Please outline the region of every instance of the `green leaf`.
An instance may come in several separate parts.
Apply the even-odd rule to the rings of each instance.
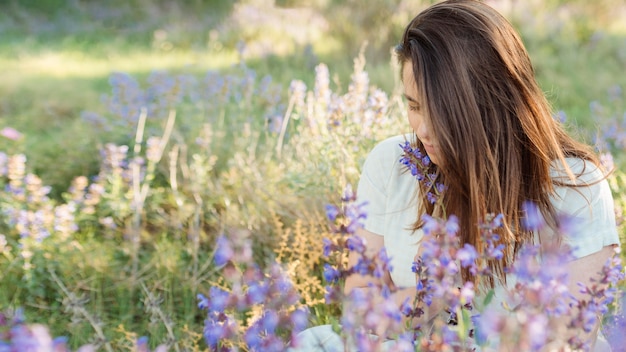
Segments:
[[[483,305],[486,306],[491,302],[495,294],[495,290],[493,289],[491,289],[487,294],[483,302]]]

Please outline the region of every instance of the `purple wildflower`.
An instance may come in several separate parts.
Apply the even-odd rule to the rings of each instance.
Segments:
[[[148,337],[144,336],[140,336],[136,341],[135,350],[137,352],[150,352],[150,349],[148,343]]]
[[[225,327],[224,325],[212,320],[207,320],[204,329],[203,333],[206,342],[209,347],[216,347],[222,338],[225,334]]]
[[[427,192],[427,198],[428,202],[432,204],[436,203],[437,199],[437,195],[436,197],[432,192]]]
[[[198,308],[203,309],[208,309],[210,306],[210,302],[209,298],[208,298],[202,294],[198,294],[197,297],[198,301],[199,299]]]
[[[546,315],[542,314],[535,314],[528,317],[530,318],[527,324],[527,335],[530,339],[530,343],[532,350],[538,351],[542,349],[545,345],[547,339],[548,323],[548,319]]]
[[[247,294],[247,302],[252,305],[261,303],[265,300],[268,293],[268,288],[267,284],[262,281],[253,281],[249,283]]]
[[[331,240],[327,238],[323,238],[323,256],[328,257],[330,254],[334,249],[334,244]]]
[[[440,224],[438,220],[429,215],[425,214],[423,215],[422,216],[422,221],[424,222],[424,226],[422,228],[424,232],[424,234],[428,235],[432,235],[436,234],[439,230],[441,225]]]
[[[526,230],[535,231],[542,229],[545,225],[545,221],[541,212],[536,204],[532,202],[525,201],[522,206],[525,216],[523,220],[523,225]]]
[[[455,215],[451,215],[446,222],[445,227],[445,231],[449,236],[453,236],[457,234],[460,229],[459,222],[458,224],[458,219]]]
[[[227,308],[230,297],[230,293],[218,287],[212,286],[209,291],[209,310],[216,312],[223,312]]]
[[[327,217],[330,221],[334,222],[339,214],[339,210],[336,206],[332,205],[326,205],[326,213]]]
[[[346,248],[350,251],[361,253],[365,251],[366,244],[363,238],[359,236],[351,236],[347,238],[346,243]]]
[[[298,332],[304,330],[308,325],[308,315],[309,315],[308,311],[304,308],[298,308],[291,313],[290,319],[295,331]]]
[[[225,265],[229,261],[233,258],[234,254],[234,250],[232,249],[231,244],[228,240],[225,235],[220,235],[217,240],[216,245],[215,256],[214,258],[216,265],[221,266]]]
[[[340,274],[340,272],[330,264],[326,263],[325,265],[324,263],[324,271],[323,275],[325,280],[328,282],[332,283],[336,282],[339,278]]]
[[[478,257],[478,253],[472,245],[466,243],[463,248],[462,248],[457,251],[456,258],[460,261],[462,266],[464,267],[468,267],[473,265]]]
[[[265,332],[268,333],[273,334],[276,329],[278,326],[280,320],[278,314],[272,310],[267,310],[261,319],[261,325]]]

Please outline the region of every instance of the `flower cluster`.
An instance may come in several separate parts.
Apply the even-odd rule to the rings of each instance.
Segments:
[[[0,351],[31,351],[54,352],[72,352],[68,344],[68,340],[65,336],[53,337],[46,326],[39,324],[26,324],[22,309],[19,308],[14,311],[7,313],[0,312]],[[136,341],[131,351],[140,352],[150,352],[151,350],[148,345],[148,337],[140,337]],[[79,347],[75,352],[94,352],[99,349],[93,344],[87,344]],[[159,345],[153,352],[164,352],[167,350],[165,345]]]
[[[0,215],[3,224],[2,228],[9,241],[18,243],[20,257],[23,261],[22,266],[27,277],[33,266],[33,258],[38,250],[42,248],[42,244],[46,239],[53,237],[58,240],[66,241],[79,230],[75,220],[76,210],[72,204],[64,204],[58,205],[48,197],[52,187],[44,185],[43,181],[36,175],[27,171],[27,160],[24,154],[9,155],[0,152],[0,185],[6,190],[0,196],[0,207],[2,211]]]
[[[555,241],[542,246],[527,244],[521,247],[512,266],[507,268],[508,284],[498,284],[486,263],[503,258],[503,246],[497,233],[503,222],[503,215],[488,215],[480,225],[484,247],[481,254],[470,244],[461,244],[457,235],[459,227],[456,217],[452,215],[446,220],[428,216],[423,217],[424,238],[413,268],[416,275],[416,294],[413,302],[406,302],[400,306],[390,299],[397,289],[382,284],[372,285],[366,289],[343,293],[340,284],[348,275],[356,274],[380,278],[384,270],[391,270],[386,251],[367,255],[365,242],[355,234],[366,215],[363,210],[364,204],[355,204],[355,194],[348,187],[341,207],[327,206],[327,214],[332,223],[331,227],[338,236],[333,239],[325,239],[324,254],[335,259],[335,265],[325,264],[324,277],[330,284],[327,297],[330,302],[343,302],[344,310],[341,320],[342,334],[346,344],[357,346],[358,350],[375,351],[383,347],[383,342],[372,334],[396,338],[397,346],[403,346],[404,350],[435,351],[446,350],[469,351],[479,346],[487,350],[514,350],[519,348],[530,351],[550,349],[590,349],[589,342],[581,332],[591,333],[599,324],[601,316],[607,313],[618,294],[616,287],[625,277],[619,256],[612,257],[600,271],[585,284],[581,282],[578,299],[570,292],[566,264],[572,260],[571,250]],[[528,229],[538,231],[546,226],[538,209],[530,202],[523,206],[526,214],[524,222]],[[464,268],[480,278],[496,281],[496,288],[478,291],[472,282],[460,282],[460,271]],[[347,268],[338,255],[347,252],[359,258],[356,265]],[[616,319],[606,331],[613,340],[618,339],[615,329],[623,320]],[[440,305],[443,312],[431,317],[429,307]],[[402,324],[405,316],[411,322],[407,325]]]
[[[67,339],[63,337],[53,339],[45,326],[37,324],[27,326],[21,309],[17,309],[11,316],[10,314],[0,313],[0,350],[5,351],[58,351],[60,352],[69,351],[67,345]]]
[[[272,81],[272,76],[264,76],[259,80],[255,71],[240,63],[236,74],[223,74],[216,71],[208,71],[201,79],[192,74],[174,74],[164,71],[154,71],[150,73],[145,82],[141,82],[131,75],[121,72],[114,73],[108,78],[112,93],[102,99],[112,119],[90,110],[82,113],[82,119],[104,131],[120,131],[127,133],[136,129],[143,109],[145,109],[149,117],[148,129],[152,128],[151,120],[158,122],[166,119],[170,110],[183,110],[208,118],[210,122],[215,122],[223,109],[230,105],[245,109],[263,111],[266,118],[271,124],[272,120],[283,115],[284,106],[281,102],[280,86]],[[194,129],[198,126],[183,126],[183,128]]]
[[[403,155],[400,160],[401,164],[405,165],[412,175],[422,184],[426,191],[426,195],[429,202],[433,204],[436,203],[445,189],[445,186],[441,183],[437,182],[438,175],[430,171],[432,163],[429,157],[419,148],[414,148],[409,141],[405,141],[405,143],[400,145],[403,150]]]
[[[423,215],[424,238],[412,269],[417,275],[416,296],[412,310],[408,310],[407,314],[421,322],[416,328],[414,337],[419,341],[418,346],[425,351],[448,349],[457,350],[472,350],[476,344],[476,333],[474,323],[476,319],[475,310],[476,288],[473,282],[460,282],[460,271],[464,269],[479,278],[490,278],[490,271],[486,263],[491,260],[496,260],[502,257],[502,245],[498,244],[499,238],[494,232],[502,225],[500,216],[488,216],[482,225],[482,239],[486,244],[486,250],[479,254],[473,246],[465,243],[462,247],[458,236],[459,226],[457,217],[452,215],[446,220]],[[438,306],[442,308],[441,312],[435,311],[436,316],[428,316],[430,306]]]
[[[408,302],[400,308],[391,297],[398,290],[381,282],[384,273],[391,270],[390,260],[384,248],[377,253],[367,253],[365,239],[358,235],[357,230],[361,228],[366,215],[364,210],[366,203],[356,203],[356,195],[348,184],[341,199],[342,203],[340,207],[332,205],[327,205],[327,215],[331,223],[331,229],[335,238],[324,238],[324,254],[331,262],[324,265],[324,278],[328,282],[326,299],[328,303],[344,303],[341,320],[342,334],[346,344],[352,344],[360,351],[376,351],[380,349],[384,340],[371,333],[380,333],[398,339],[394,348],[401,350],[407,347],[413,348],[411,335],[404,333],[403,324],[404,311],[408,310]],[[354,289],[350,292],[345,292],[341,284],[350,275],[371,276],[380,280],[380,284],[372,284],[364,289]],[[345,256],[346,252],[357,258],[356,264],[350,267],[346,265]]]
[[[298,345],[297,334],[308,326],[308,310],[303,307],[298,307],[299,297],[288,276],[278,264],[272,262],[265,271],[251,262],[251,247],[246,231],[234,231],[227,236],[222,236],[218,238],[214,259],[216,264],[221,267],[225,278],[228,282],[228,287],[220,286],[211,286],[208,296],[198,294],[199,308],[207,310],[207,316],[203,335],[211,351],[237,350],[243,348],[252,351],[282,351],[288,347]]]

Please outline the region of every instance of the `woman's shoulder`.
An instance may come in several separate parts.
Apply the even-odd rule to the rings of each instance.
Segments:
[[[400,163],[400,159],[403,152],[402,146],[405,142],[410,140],[411,136],[409,135],[397,135],[385,139],[377,143],[368,154],[363,167],[363,171],[367,173],[378,174],[384,174],[386,179],[388,179],[394,175],[401,173],[402,164]]]
[[[402,134],[389,137],[377,143],[373,149],[371,150],[370,155],[380,155],[388,157],[391,155],[400,155],[402,152],[401,144],[402,145],[407,141],[411,140],[411,134]]]
[[[400,162],[403,152],[402,146],[407,141],[411,141],[411,134],[398,135],[387,138],[377,143],[370,152],[367,157],[361,171],[361,178],[366,179],[377,188],[392,193],[407,187],[414,187],[413,177],[407,171],[406,166]]]
[[[576,179],[575,185],[580,186],[591,185],[599,182],[606,178],[606,175],[604,171],[600,166],[589,160],[573,157],[567,157],[565,160],[566,168],[561,161],[556,161],[552,164],[551,175],[554,180],[566,183],[572,183],[568,173],[568,169]]]

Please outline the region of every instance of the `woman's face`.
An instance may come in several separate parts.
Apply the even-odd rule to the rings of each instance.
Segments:
[[[417,137],[423,145],[429,157],[434,164],[439,164],[440,160],[440,156],[438,144],[434,136],[430,122],[426,116],[417,89],[417,85],[414,77],[412,63],[408,61],[404,63],[403,73],[404,94],[407,100],[408,108],[408,120]]]

